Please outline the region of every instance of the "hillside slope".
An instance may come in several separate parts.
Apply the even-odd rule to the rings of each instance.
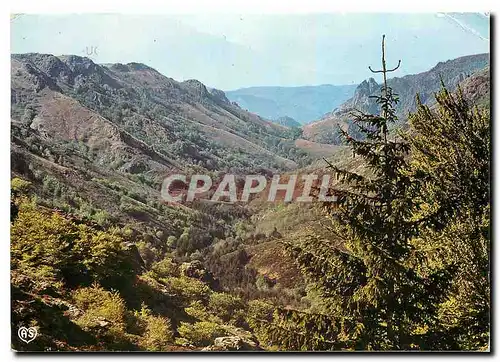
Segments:
[[[168,238],[180,239],[175,250],[182,257],[211,244],[216,237],[223,238],[232,233],[232,223],[244,213],[240,206],[224,207],[217,205],[165,205],[159,195],[164,176],[173,173],[269,173],[296,168],[298,163],[305,162],[308,156],[295,146],[297,131],[267,121],[232,104],[222,91],[207,88],[196,80],[178,82],[162,75],[150,67],[139,63],[99,65],[86,58],[71,55],[58,57],[45,54],[18,54],[11,57],[11,176],[30,180],[40,204],[93,220],[104,226],[115,225],[137,231],[146,236],[144,241],[159,257],[173,248],[166,243]]]
[[[281,149],[293,148],[293,140],[288,129],[271,123],[241,109],[229,102],[221,90],[209,90],[201,83],[195,80],[177,82],[142,64],[132,63],[127,65],[119,64],[104,66],[93,63],[90,59],[74,56],[56,56],[41,54],[20,54],[12,56],[12,119],[22,120],[32,129],[43,131],[52,138],[67,141],[80,141],[100,150],[107,149],[99,146],[107,136],[107,132],[114,132],[114,138],[120,136],[122,142],[133,149],[140,149],[141,156],[157,161],[163,158],[168,160],[167,168],[178,162],[197,165],[204,168],[221,170],[233,167],[248,167],[253,164],[264,165],[274,168],[295,168],[295,161],[286,159],[288,152],[282,152],[283,157],[279,155]],[[156,167],[148,160],[143,160],[137,165],[122,153],[115,152],[102,164],[123,163],[132,168],[150,169]],[[147,144],[148,151],[140,142]],[[102,127],[109,130],[101,133]]]

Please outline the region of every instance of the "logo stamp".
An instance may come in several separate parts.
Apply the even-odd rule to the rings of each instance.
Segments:
[[[37,332],[36,328],[32,327],[27,328],[23,326],[18,329],[18,337],[24,342],[28,344],[29,343],[34,340],[37,336]]]

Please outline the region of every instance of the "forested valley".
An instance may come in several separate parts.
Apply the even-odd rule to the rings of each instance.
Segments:
[[[488,350],[490,345],[490,220],[491,140],[489,54],[482,54],[455,59],[412,77],[391,78],[383,57],[383,83],[360,83],[353,97],[325,119],[300,128],[274,123],[245,110],[216,89],[210,89],[196,80],[178,82],[141,63],[98,65],[87,58],[30,53],[11,55],[11,299],[12,348],[19,351],[221,351],[233,350],[296,351]],[[330,192],[338,197],[336,202],[299,203],[271,202],[256,196],[247,203],[213,203],[197,200],[188,204],[173,205],[163,202],[159,194],[164,176],[178,172],[213,176],[259,174],[270,178],[277,173],[330,173],[334,179]],[[20,326],[37,328],[38,337],[28,344],[18,341],[17,332]]]

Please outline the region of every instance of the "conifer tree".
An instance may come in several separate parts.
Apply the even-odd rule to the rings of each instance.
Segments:
[[[417,96],[417,111],[409,117],[411,132],[405,137],[411,146],[412,164],[412,178],[421,186],[422,201],[425,205],[419,218],[425,221],[426,233],[422,233],[420,243],[427,246],[426,267],[431,268],[437,265],[452,265],[456,266],[452,287],[446,300],[439,309],[440,322],[453,349],[479,349],[488,347],[489,337],[490,283],[490,181],[491,135],[490,122],[488,113],[470,105],[459,88],[455,94],[448,92],[444,87],[436,96],[437,105],[431,108],[422,104]]]
[[[420,209],[424,203],[418,198],[420,186],[413,183],[411,169],[408,157],[410,146],[405,140],[398,141],[389,135],[389,127],[398,120],[394,108],[399,98],[387,84],[387,73],[395,71],[401,63],[392,69],[387,69],[385,57],[385,35],[382,40],[382,69],[375,71],[383,74],[383,84],[380,95],[375,97],[380,107],[380,114],[368,114],[358,111],[354,113],[354,124],[364,138],[354,139],[348,132],[340,131],[355,157],[361,157],[365,166],[365,172],[357,173],[329,164],[329,168],[336,174],[340,184],[333,191],[337,198],[336,202],[324,204],[333,221],[332,236],[330,242],[312,235],[306,240],[288,246],[304,273],[314,285],[324,303],[324,314],[307,313],[290,310],[277,310],[272,319],[267,321],[270,341],[292,349],[354,349],[373,350],[430,349],[441,339],[437,311],[444,299],[451,280],[451,269],[448,265],[420,272],[416,265],[416,247],[413,240],[420,234]]]

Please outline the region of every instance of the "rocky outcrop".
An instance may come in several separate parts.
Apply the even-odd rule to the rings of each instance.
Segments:
[[[222,337],[219,337],[214,340],[213,344],[207,347],[203,348],[203,351],[255,351],[262,350],[255,341],[251,339],[238,336],[226,336]]]
[[[181,264],[180,270],[181,274],[188,277],[197,279],[205,283],[215,290],[219,290],[219,283],[214,277],[212,273],[208,271],[204,268],[202,263],[198,260],[194,260],[194,261]]]
[[[364,80],[356,89],[354,95],[349,102],[344,103],[339,109],[340,112],[353,109],[351,108],[362,109],[371,113],[376,110],[376,104],[375,99],[369,97],[376,93],[380,90],[380,85],[376,82],[374,78],[369,78],[368,80]]]
[[[401,120],[405,119],[408,113],[414,111],[416,106],[415,98],[416,94],[420,94],[420,98],[423,103],[433,103],[434,99],[433,94],[441,88],[441,81],[449,90],[454,91],[458,84],[474,73],[479,71],[489,65],[489,54],[477,54],[462,57],[439,63],[434,67],[428,71],[416,74],[390,78],[387,83],[399,97],[399,101],[396,107],[397,114]],[[364,81],[358,86],[353,97],[340,106],[333,114],[335,116],[340,116],[346,112],[355,109],[369,113],[377,113],[379,108],[375,100],[372,96],[380,95],[380,90],[381,86],[372,78]],[[388,76],[397,75],[397,72],[389,74]]]
[[[208,90],[204,84],[199,81],[194,79],[190,79],[181,83],[180,84],[183,89],[187,91],[194,96],[201,98],[210,96],[210,94]]]
[[[490,99],[490,71],[489,67],[488,67],[480,71],[465,79],[460,85],[460,87],[466,99],[476,104],[476,103],[487,102],[489,105]]]
[[[226,96],[225,92],[222,92],[224,91],[217,89],[213,88],[209,90],[209,92],[214,100],[219,103],[230,104],[231,104],[229,100]]]

